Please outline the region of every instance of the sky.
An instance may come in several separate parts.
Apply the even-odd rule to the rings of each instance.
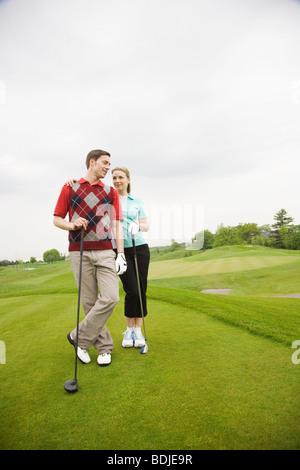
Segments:
[[[0,259],[17,259],[42,258],[44,252],[53,248],[64,254],[68,253],[67,233],[53,226],[53,211],[62,186],[70,177],[79,178],[86,175],[85,158],[90,149],[104,149],[110,152],[112,168],[125,165],[131,172],[132,194],[144,200],[150,225],[147,240],[150,246],[169,245],[172,239],[189,242],[196,232],[206,229],[214,233],[220,224],[233,226],[242,223],[273,224],[275,213],[284,207],[296,225],[300,223],[299,175],[300,171],[300,64],[299,55],[300,33],[300,2],[295,0],[0,0],[0,211],[1,216]],[[112,185],[111,173],[103,181]]]

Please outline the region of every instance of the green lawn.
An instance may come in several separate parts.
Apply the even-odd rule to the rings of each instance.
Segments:
[[[300,299],[267,298],[262,295],[235,295],[225,296],[202,294],[193,291],[189,285],[178,287],[179,278],[170,278],[169,285],[155,285],[154,279],[150,281],[148,294],[149,314],[146,320],[149,352],[142,356],[137,349],[123,349],[121,344],[125,323],[123,313],[123,294],[121,288],[121,300],[107,324],[115,342],[111,367],[101,368],[96,363],[97,354],[94,348],[90,350],[92,361],[89,365],[78,364],[79,392],[72,396],[63,390],[63,382],[73,377],[74,353],[65,336],[76,321],[77,292],[68,261],[46,266],[38,265],[36,271],[27,271],[10,267],[0,271],[0,339],[6,344],[6,364],[0,364],[0,449],[53,449],[164,450],[223,449],[300,449],[300,409],[299,404],[300,366],[292,363],[292,342],[300,338]],[[259,273],[267,269],[267,278],[280,274],[271,274],[281,267],[281,282],[289,278],[285,285],[293,284],[293,276],[286,275],[294,262],[242,271]],[[220,280],[231,273],[214,273]],[[251,276],[247,279],[249,289],[256,278]],[[294,256],[283,252],[277,257]]]
[[[159,261],[156,257],[156,262],[150,264],[149,285],[171,287],[194,290],[197,286],[198,290],[232,288],[231,295],[269,296],[287,294],[300,293],[300,255],[299,251],[278,250],[256,246],[257,247],[241,247],[229,246],[222,247],[189,257],[176,260]]]

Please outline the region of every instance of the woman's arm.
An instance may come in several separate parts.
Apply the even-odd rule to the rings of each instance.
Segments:
[[[122,224],[120,220],[113,220],[112,223],[113,233],[116,244],[117,252],[120,253],[124,253],[124,246],[123,231]]]
[[[147,218],[143,218],[138,220],[139,224],[139,230],[143,232],[147,232],[149,231],[149,227],[148,220]]]

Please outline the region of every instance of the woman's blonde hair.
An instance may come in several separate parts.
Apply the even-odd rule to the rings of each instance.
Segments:
[[[128,179],[130,179],[130,174],[129,170],[125,167],[117,167],[115,168],[111,171],[112,175],[114,171],[121,171],[125,173]],[[128,183],[127,190],[128,193],[131,193],[131,183]]]

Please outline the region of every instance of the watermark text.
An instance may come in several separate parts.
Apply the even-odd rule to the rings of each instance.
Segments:
[[[292,344],[291,348],[296,349],[297,350],[292,354],[292,363],[296,365],[299,364],[300,364],[300,340],[295,340]],[[295,348],[299,348],[297,349]]]
[[[6,364],[6,347],[4,341],[1,341],[0,339],[0,364]]]

